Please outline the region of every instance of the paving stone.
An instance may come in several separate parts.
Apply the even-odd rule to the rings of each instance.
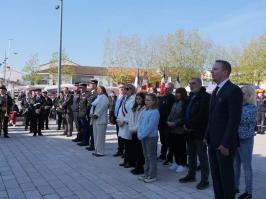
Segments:
[[[173,199],[177,198],[184,199],[204,199],[213,198],[213,193],[212,186],[205,190],[199,191],[195,188],[197,183],[190,183],[182,184],[178,183],[178,179],[184,176],[186,172],[180,173],[176,173],[163,166],[162,162],[158,161],[158,181],[151,184],[147,184],[138,180],[136,176],[132,175],[129,170],[119,167],[118,165],[122,158],[114,158],[112,155],[116,150],[117,145],[116,140],[116,134],[113,127],[108,127],[106,146],[106,155],[102,158],[96,158],[83,148],[70,141],[71,138],[60,136],[58,132],[53,132],[46,131],[43,137],[34,137],[19,130],[20,126],[10,129],[11,140],[0,139],[0,199],[8,198],[13,199],[29,198],[36,199],[40,198],[49,199],[115,199],[113,198],[144,199],[149,198],[158,199],[162,198]],[[266,135],[257,135],[255,139],[253,160],[254,178],[254,194],[253,198],[264,198],[266,191],[264,187],[266,183],[266,172],[265,168],[266,162]],[[244,180],[242,171],[240,191],[244,191]],[[199,172],[197,172],[197,179],[200,179]],[[57,128],[53,124],[50,128]],[[210,177],[210,184],[212,183]]]

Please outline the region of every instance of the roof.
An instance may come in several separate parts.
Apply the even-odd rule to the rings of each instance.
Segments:
[[[128,71],[126,72],[135,73],[136,73],[138,69],[136,68],[130,68],[112,67],[103,67],[89,66],[71,65],[63,65],[62,68],[66,67],[70,69],[73,74],[78,75],[89,75],[104,76],[108,76],[108,73],[112,72],[109,70],[111,69],[112,71],[123,72]],[[50,69],[48,67],[47,69],[41,70],[38,71],[39,74],[50,73]],[[141,72],[145,69],[140,69],[140,73]],[[120,71],[121,69],[125,71]]]

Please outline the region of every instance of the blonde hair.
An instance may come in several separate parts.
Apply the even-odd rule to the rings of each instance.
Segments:
[[[243,97],[243,104],[247,103],[250,104],[257,105],[256,94],[255,90],[249,86],[245,86],[240,89],[245,93]]]

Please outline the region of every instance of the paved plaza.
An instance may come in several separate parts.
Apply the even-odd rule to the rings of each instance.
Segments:
[[[74,199],[78,198],[85,199],[95,198],[100,199],[116,199],[137,198],[141,199],[150,198],[157,199],[161,198],[172,199],[204,199],[213,198],[213,192],[211,186],[208,190],[198,191],[195,187],[197,183],[179,184],[178,179],[186,174],[185,172],[177,174],[161,164],[163,163],[158,161],[158,176],[159,180],[155,183],[149,184],[137,180],[137,176],[132,175],[129,169],[122,168],[118,165],[122,158],[112,156],[116,149],[117,142],[115,132],[113,127],[109,126],[108,129],[106,149],[106,156],[102,157],[96,157],[82,147],[78,146],[68,138],[59,135],[63,132],[49,131],[44,131],[44,137],[34,137],[30,134],[24,131],[22,127],[10,128],[10,139],[0,138],[0,199],[10,198],[11,199],[37,199],[41,198],[48,199]],[[266,198],[266,135],[256,135],[255,140],[254,157],[253,161],[254,169],[254,199],[261,199]],[[243,190],[243,186],[241,186],[241,193]],[[241,183],[243,184],[243,177]]]

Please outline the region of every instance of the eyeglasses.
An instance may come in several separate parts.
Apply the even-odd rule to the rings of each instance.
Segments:
[[[125,89],[126,91],[131,90],[131,88],[127,87]]]

